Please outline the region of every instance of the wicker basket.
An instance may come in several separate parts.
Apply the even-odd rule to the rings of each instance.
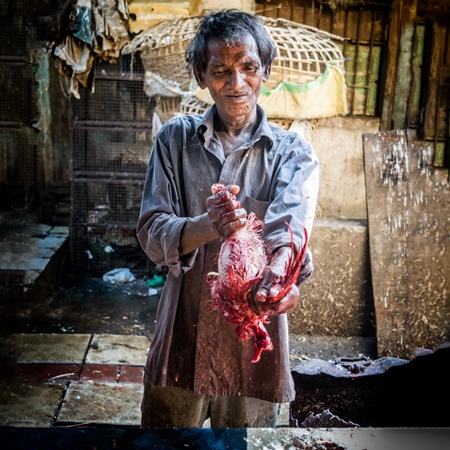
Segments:
[[[276,56],[272,64],[272,71],[270,79],[265,85],[270,91],[282,81],[299,84],[309,82],[324,73],[327,64],[336,64],[344,71],[344,58],[340,49],[333,40],[344,40],[339,37],[322,31],[313,27],[307,26],[283,19],[262,18],[276,46]],[[183,90],[189,91],[191,84],[191,76],[186,68],[185,51],[189,42],[194,36],[201,17],[195,17],[164,21],[139,34],[122,49],[122,53],[129,54],[140,51],[145,70],[155,73],[164,78],[177,82]]]
[[[180,105],[180,112],[182,115],[197,114],[202,114],[206,112],[210,105],[198,99],[194,96],[190,96],[183,99]]]
[[[158,97],[156,100],[156,105],[155,110],[158,114],[163,124],[164,123],[174,117],[179,114],[180,114],[180,110],[181,96],[177,97]]]
[[[332,40],[343,40],[343,39],[312,27],[307,26],[283,19],[273,19],[265,18],[264,22],[276,47],[276,55],[272,64],[271,75],[265,87],[272,91],[281,81],[297,84],[302,84],[313,80],[324,73],[327,64],[336,64],[344,72],[344,58],[339,46]]]
[[[164,21],[139,34],[122,49],[122,54],[130,54],[140,51],[143,64],[145,71],[149,71],[157,74],[164,78],[177,82],[183,90],[188,91],[191,83],[191,76],[187,68],[185,58],[185,51],[190,40],[194,37],[200,18],[196,17],[193,18],[186,18]]]
[[[293,120],[285,119],[274,119],[268,118],[268,122],[277,126],[285,130],[289,130],[290,127],[293,122]]]

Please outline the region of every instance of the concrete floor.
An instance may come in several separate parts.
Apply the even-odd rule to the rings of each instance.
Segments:
[[[54,294],[45,301],[33,302],[32,298],[19,304],[0,306],[0,326],[3,332],[0,342],[3,372],[0,382],[0,426],[49,427],[79,424],[96,424],[122,426],[138,426],[140,421],[139,405],[142,392],[142,376],[147,352],[153,336],[156,312],[161,286],[149,293],[147,282],[143,279],[120,285],[113,285],[98,278],[84,278],[56,288]],[[291,367],[311,358],[334,359],[339,356],[355,356],[361,353],[373,357],[374,343],[371,339],[318,337],[291,335]],[[281,427],[289,424],[288,405],[284,405],[279,421]]]
[[[138,427],[140,422],[139,406],[142,393],[142,376],[147,352],[153,337],[157,308],[162,285],[149,287],[147,280],[152,275],[165,275],[154,268],[154,273],[137,276],[133,282],[113,284],[100,277],[73,278],[61,276],[61,269],[68,258],[68,229],[33,223],[28,216],[3,215],[0,228],[0,268],[3,286],[0,301],[0,426],[49,428],[91,424]],[[362,354],[373,358],[375,354],[375,341],[369,338],[343,338],[290,335],[292,368],[311,358],[334,359],[340,356],[355,356]],[[283,407],[279,420],[279,426],[287,426],[289,422],[288,404]],[[12,270],[22,276],[13,278],[15,284],[8,281]]]

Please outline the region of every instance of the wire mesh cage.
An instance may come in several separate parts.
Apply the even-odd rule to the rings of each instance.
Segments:
[[[144,270],[147,266],[151,264],[145,254],[136,244],[135,230],[131,228],[111,228],[107,229],[95,227],[75,227],[71,229],[71,236],[73,237],[71,249],[75,256],[75,264],[73,268],[75,272],[82,273],[88,272],[94,274],[104,274],[105,272],[118,267],[127,267],[132,268],[134,273],[138,270]]]
[[[152,111],[154,107],[142,89],[142,81],[127,81],[104,79],[96,79],[95,94],[89,96],[85,95],[81,96],[80,100],[72,100],[72,109],[75,120],[87,120],[99,122],[105,121],[114,122],[148,122],[151,118]]]
[[[114,175],[119,176],[128,176],[128,174],[143,174],[146,170],[152,145],[151,128],[132,129],[104,128],[100,129],[89,127],[91,128],[78,128],[73,131],[73,171],[77,174],[81,172],[91,175],[100,176]]]
[[[129,57],[119,59],[117,64],[99,62],[95,64],[96,84],[95,93],[80,91],[81,99],[71,101],[73,123],[71,135],[72,152],[71,157],[71,242],[72,268],[75,273],[98,272],[106,270],[119,263],[118,255],[126,249],[138,250],[144,261],[146,257],[138,245],[135,233],[140,207],[146,170],[152,146],[152,118],[156,102],[146,96],[142,86],[143,68],[138,58],[132,64]],[[114,248],[114,253],[108,253],[108,249]]]
[[[0,97],[0,122],[4,124],[13,125],[30,124],[32,119],[36,116],[37,112],[34,102],[30,102],[35,96],[33,92],[38,86],[34,80],[31,66],[29,64],[13,62],[9,62],[3,62],[0,66],[0,83],[4,88]]]
[[[87,225],[89,227],[107,228],[112,227],[129,227],[134,228],[136,225],[142,197],[143,187],[143,180],[133,180],[132,184],[127,180],[108,180],[95,179],[91,180],[78,180],[74,183],[73,190],[74,199],[72,204],[73,214],[73,226]]]
[[[39,199],[44,183],[44,174],[42,137],[33,126],[39,117],[37,105],[38,95],[38,84],[36,80],[38,50],[40,46],[37,39],[39,24],[37,11],[45,13],[48,2],[44,0],[43,4],[21,0],[1,3],[0,16],[2,23],[0,30],[0,158],[0,208],[19,210],[28,214],[35,220],[39,220]]]
[[[84,180],[77,179],[73,184],[72,191],[73,198],[72,203],[71,244],[73,272],[98,271],[111,268],[107,265],[113,263],[117,255],[108,255],[108,248],[118,251],[122,248],[127,247],[138,248],[135,232],[142,196],[144,180],[104,180],[100,179]]]
[[[37,113],[35,98],[36,84],[33,79],[32,68],[29,64],[8,61],[0,65],[0,84],[4,89],[0,98],[0,161],[0,184],[2,191],[14,193],[10,195],[2,195],[1,207],[27,210],[31,211],[34,204],[34,197],[41,187],[43,182],[42,175],[43,162],[41,153],[39,149],[39,138],[37,133],[33,131],[31,124]]]

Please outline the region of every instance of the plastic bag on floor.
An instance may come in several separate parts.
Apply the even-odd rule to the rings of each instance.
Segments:
[[[119,268],[111,270],[103,275],[103,281],[108,282],[112,284],[121,284],[135,281],[136,278],[128,268]]]

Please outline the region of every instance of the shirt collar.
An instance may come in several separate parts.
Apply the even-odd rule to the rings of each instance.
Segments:
[[[202,119],[197,129],[197,134],[203,141],[204,146],[209,149],[211,143],[214,139],[214,115],[217,114],[217,109],[215,105],[212,105],[204,114]],[[252,145],[263,137],[267,138],[269,145],[268,149],[270,150],[273,145],[273,132],[267,120],[267,116],[264,110],[257,104],[257,116],[259,121],[259,125],[252,138],[249,144]]]

